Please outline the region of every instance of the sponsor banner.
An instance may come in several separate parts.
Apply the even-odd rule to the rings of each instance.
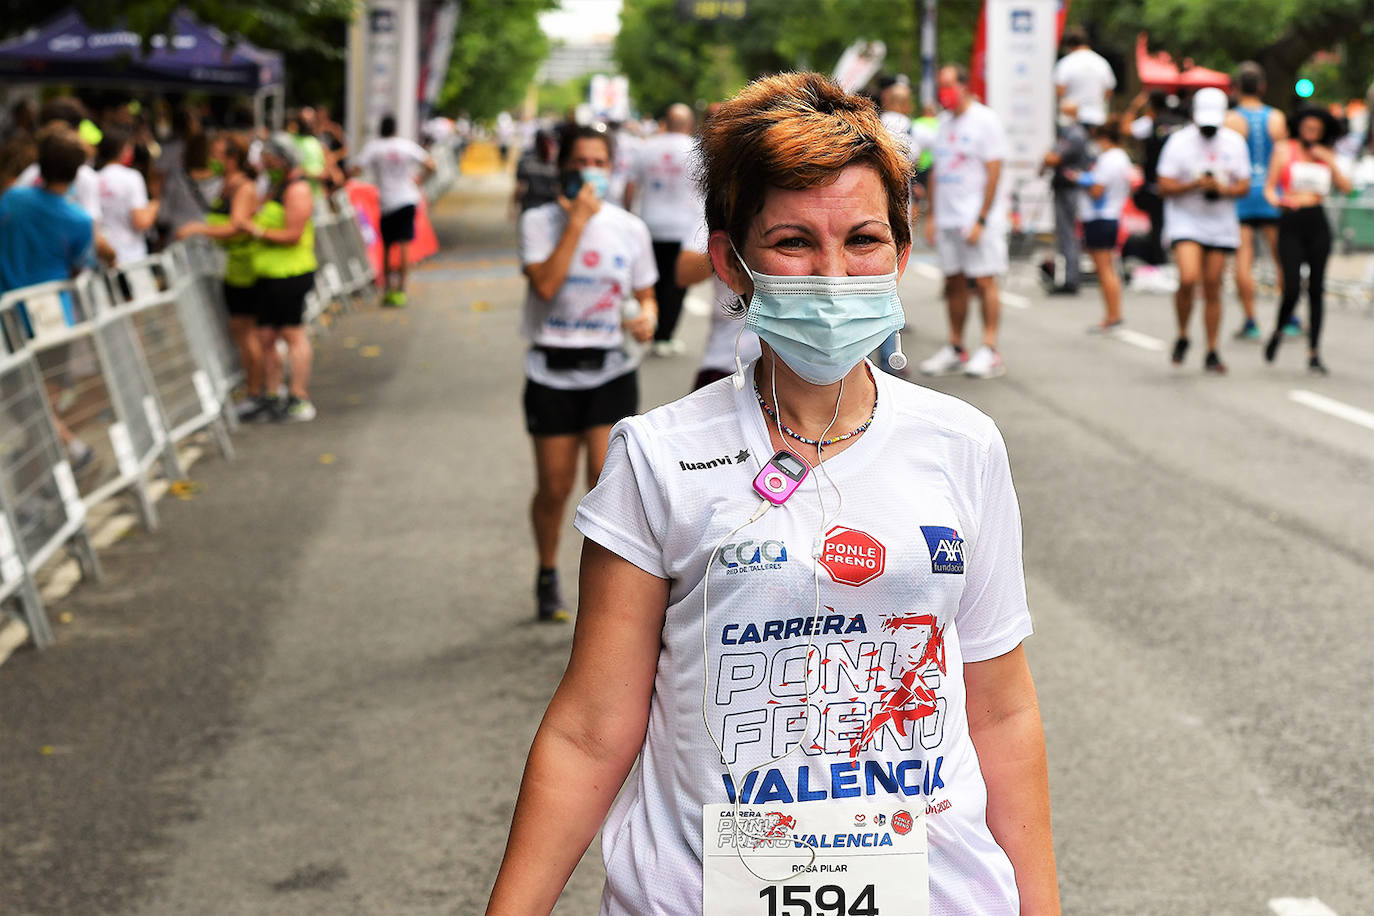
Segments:
[[[1037,178],[1043,156],[1053,146],[1056,96],[1052,89],[1059,30],[1059,0],[987,0],[984,9],[986,33],[986,102],[1000,117],[1008,138],[1008,156],[1001,167],[1004,193],[1012,192]]]

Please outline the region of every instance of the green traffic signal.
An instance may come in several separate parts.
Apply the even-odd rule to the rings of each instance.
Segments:
[[[1311,79],[1303,78],[1297,81],[1294,88],[1295,94],[1301,98],[1310,98],[1314,92],[1314,85]]]

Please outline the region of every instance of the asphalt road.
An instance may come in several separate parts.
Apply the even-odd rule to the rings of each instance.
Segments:
[[[21,914],[480,913],[500,856],[527,746],[567,658],[572,629],[532,624],[533,551],[526,518],[533,464],[520,412],[521,346],[515,333],[522,293],[498,182],[468,182],[440,208],[444,252],[415,276],[410,309],[348,315],[319,342],[314,424],[244,429],[236,462],[208,459],[193,472],[202,489],[187,501],[164,501],[160,534],[133,533],[103,554],[109,582],[71,595],[52,651],[21,651],[0,668],[0,912]],[[1329,379],[1308,379],[1298,343],[1265,368],[1255,345],[1226,341],[1229,378],[1203,376],[1200,347],[1181,371],[1157,347],[1173,338],[1168,297],[1128,296],[1129,341],[1090,338],[1083,331],[1099,314],[1094,294],[1048,300],[1014,276],[1002,346],[1011,373],[991,383],[950,377],[930,384],[969,400],[998,420],[1007,441],[1023,510],[1028,583],[1037,632],[1027,644],[1041,697],[1050,755],[1056,843],[1066,912],[1086,914],[1268,914],[1272,899],[1316,897],[1342,916],[1374,912],[1374,542],[1374,429],[1315,408],[1302,390],[1374,414],[1374,318],[1334,308],[1328,320]],[[916,263],[902,284],[913,364],[939,344],[944,324],[930,268]],[[686,392],[707,322],[689,316],[682,333],[693,356],[647,361],[642,373],[645,409]],[[594,913],[602,875],[595,845],[570,883],[558,913]],[[561,548],[566,582],[573,583],[580,539],[570,528]]]

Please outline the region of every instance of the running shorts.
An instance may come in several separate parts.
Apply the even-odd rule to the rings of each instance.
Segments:
[[[381,215],[380,220],[380,232],[384,247],[396,243],[413,241],[416,210],[416,205],[408,205]]]
[[[229,314],[236,317],[257,317],[257,301],[259,293],[256,284],[247,287],[239,286],[233,286],[224,282],[223,287],[226,307]]]
[[[596,427],[613,425],[620,420],[637,412],[638,404],[637,372],[632,370],[594,388],[577,390],[558,389],[527,379],[523,397],[527,431],[534,436],[576,435]]]
[[[1088,251],[1099,250],[1115,250],[1117,241],[1119,228],[1119,221],[1109,219],[1090,220],[1082,224],[1084,247]]]
[[[288,278],[259,278],[255,287],[257,302],[257,321],[260,326],[272,328],[296,327],[302,325],[305,306],[305,297],[314,287],[314,271]]]
[[[1006,236],[1002,231],[985,227],[977,243],[972,245],[967,242],[963,231],[956,229],[939,229],[936,234],[936,244],[940,267],[945,276],[963,275],[973,278],[1004,275],[1008,266],[1008,249]]]

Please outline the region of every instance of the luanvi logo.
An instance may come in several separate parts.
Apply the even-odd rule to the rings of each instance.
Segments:
[[[737,464],[743,464],[749,460],[750,454],[749,449],[742,449],[732,457],[725,455],[707,461],[693,462],[679,461],[680,469],[686,471],[710,469]]]

